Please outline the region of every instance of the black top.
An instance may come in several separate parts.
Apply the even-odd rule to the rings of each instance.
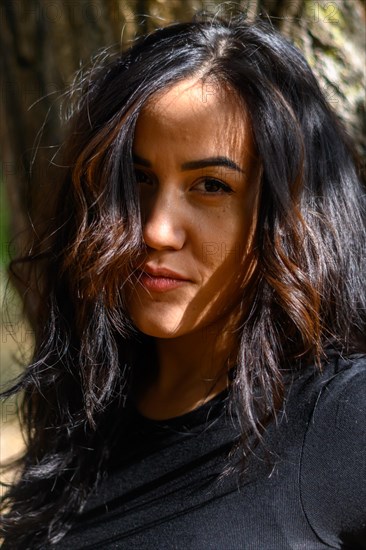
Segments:
[[[313,366],[306,369],[289,383],[284,406],[278,417],[266,431],[263,445],[258,446],[248,459],[246,471],[241,478],[235,473],[222,474],[226,464],[231,464],[228,455],[239,434],[237,423],[229,411],[227,394],[223,394],[196,410],[183,416],[160,422],[149,420],[136,413],[131,421],[129,438],[125,445],[133,449],[128,458],[121,447],[116,454],[115,465],[69,534],[57,545],[57,549],[206,550],[285,550],[366,549],[366,358],[355,356],[352,360],[332,359],[320,375]]]

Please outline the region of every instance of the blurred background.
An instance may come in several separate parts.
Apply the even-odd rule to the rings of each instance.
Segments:
[[[173,22],[190,20],[196,12],[216,13],[226,17],[245,12],[249,21],[258,17],[269,20],[301,49],[317,76],[326,96],[354,141],[361,161],[360,169],[365,178],[366,134],[365,76],[366,58],[366,10],[364,0],[249,0],[233,2],[209,0],[0,0],[1,101],[0,122],[0,216],[1,246],[0,253],[1,331],[0,382],[2,388],[20,372],[31,356],[33,341],[32,328],[26,317],[31,317],[32,305],[25,286],[13,279],[9,283],[7,268],[10,258],[21,254],[29,238],[33,217],[47,216],[47,206],[39,207],[44,190],[52,186],[52,157],[62,141],[62,101],[64,92],[78,70],[92,62],[93,57],[103,48],[122,49],[137,36]],[[0,457],[2,461],[18,453],[23,446],[16,419],[17,403],[13,399],[1,404]]]

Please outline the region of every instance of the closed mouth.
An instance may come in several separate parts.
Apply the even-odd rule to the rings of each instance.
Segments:
[[[187,279],[183,279],[181,275],[166,269],[160,269],[154,270],[154,273],[151,273],[151,269],[144,269],[138,272],[138,281],[147,291],[156,292],[164,292],[176,289],[189,282]]]

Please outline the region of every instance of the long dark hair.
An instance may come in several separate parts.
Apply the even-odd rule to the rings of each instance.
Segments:
[[[239,18],[229,20],[207,19],[169,26],[140,39],[128,51],[97,64],[74,85],[69,131],[63,150],[64,171],[46,240],[39,239],[39,253],[30,254],[26,260],[41,271],[35,357],[17,384],[3,395],[24,392],[21,415],[27,443],[19,479],[8,491],[3,503],[7,510],[3,520],[6,548],[38,547],[59,541],[103,475],[115,438],[126,420],[136,355],[145,338],[132,326],[125,308],[124,289],[137,256],[143,253],[138,197],[132,161],[133,132],[140,111],[152,95],[194,74],[202,77],[203,93],[215,93],[215,84],[233,90],[244,102],[250,115],[255,144],[262,167],[259,204],[253,244],[256,266],[242,300],[246,306],[241,325],[240,347],[231,398],[242,420],[244,456],[249,432],[260,435],[263,424],[274,415],[283,397],[283,369],[297,369],[311,361],[321,364],[329,346],[347,354],[361,347],[365,324],[365,192],[357,175],[346,135],[325,100],[310,69],[299,51],[265,23],[250,24]]]

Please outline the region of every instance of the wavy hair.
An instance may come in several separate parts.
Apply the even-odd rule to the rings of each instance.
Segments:
[[[125,282],[132,276],[131,267],[144,251],[132,154],[135,124],[142,108],[154,94],[196,74],[211,85],[205,91],[212,94],[215,85],[228,87],[243,100],[250,117],[256,149],[262,166],[258,211],[253,243],[256,266],[242,300],[250,306],[242,320],[236,372],[230,397],[242,421],[244,457],[248,450],[249,432],[259,437],[267,420],[273,417],[283,398],[283,370],[296,369],[312,361],[320,365],[330,347],[345,353],[363,349],[365,325],[365,190],[359,180],[346,134],[325,99],[307,63],[297,49],[265,23],[248,24],[243,18],[205,19],[165,27],[137,40],[125,53],[108,56],[75,83],[67,137],[63,148],[62,177],[46,241],[38,240],[39,252],[30,254],[25,260],[41,272],[35,355],[19,381],[3,395],[24,392],[20,417],[26,434],[26,452],[20,461],[20,477],[5,495],[3,525],[6,548],[36,548],[57,542],[66,532],[103,475],[116,438],[128,420],[127,412],[136,377],[136,356],[149,339],[133,328],[125,306]]]

